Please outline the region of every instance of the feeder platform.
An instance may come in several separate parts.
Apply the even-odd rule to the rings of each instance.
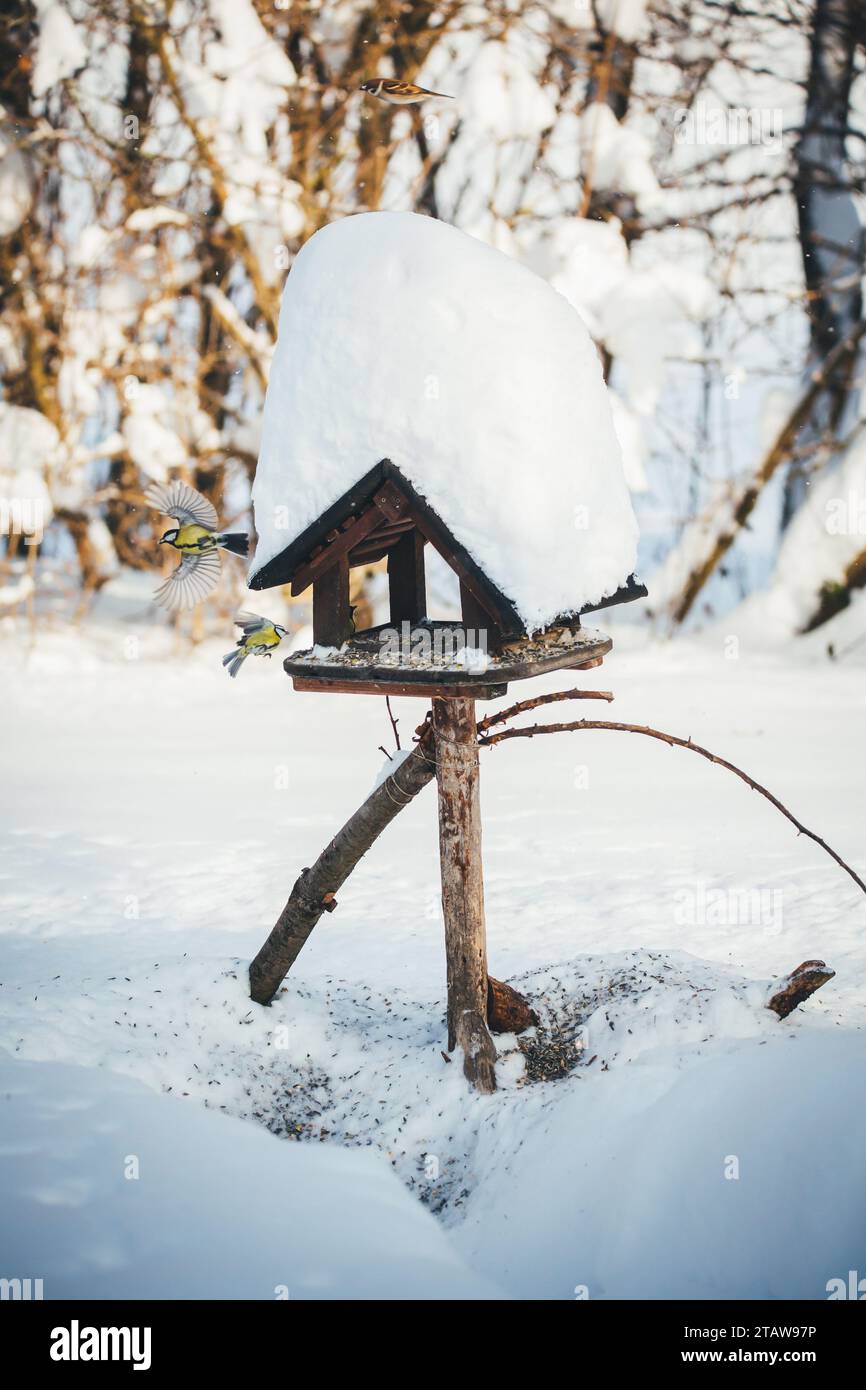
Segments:
[[[387,638],[396,630],[388,625],[368,629],[347,639],[339,648],[316,648],[292,653],[283,664],[297,691],[485,699],[498,698],[506,694],[509,681],[526,679],[564,668],[585,669],[599,665],[612,646],[611,639],[599,631],[578,626],[554,628],[536,638],[526,637],[507,643],[493,654],[465,655],[466,630],[457,623],[426,620],[404,627],[399,646],[394,651]],[[462,652],[461,661],[454,660]]]

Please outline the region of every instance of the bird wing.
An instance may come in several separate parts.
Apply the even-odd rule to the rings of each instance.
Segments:
[[[177,567],[168,578],[155,592],[155,600],[169,610],[176,611],[190,608],[203,599],[216,587],[220,577],[220,563],[218,551],[214,549],[197,555],[185,555]]]
[[[253,613],[246,611],[241,611],[233,619],[234,623],[242,629],[245,635],[249,635],[260,631],[263,627],[271,625],[269,620]]]
[[[211,531],[216,530],[218,526],[217,513],[211,502],[186,483],[179,479],[166,486],[155,483],[150,485],[145,493],[145,500],[152,506],[164,514],[174,517],[180,524],[197,524]]]
[[[383,89],[394,96],[411,97],[423,96],[446,97],[446,94],[436,92],[406,81],[392,80],[383,84]],[[454,99],[449,97],[446,99]]]

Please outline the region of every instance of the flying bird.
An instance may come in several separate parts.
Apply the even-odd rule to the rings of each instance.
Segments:
[[[181,553],[181,562],[169,577],[155,592],[155,600],[172,611],[190,608],[207,596],[217,585],[220,575],[219,549],[223,549],[240,556],[247,555],[248,539],[247,533],[223,533],[219,531],[217,513],[212,504],[196,490],[181,480],[176,480],[168,485],[152,484],[145,493],[145,500],[158,511],[175,519],[178,525],[164,533],[159,543],[169,545]]]
[[[367,80],[361,84],[360,90],[389,104],[396,105],[409,105],[419,103],[430,98],[437,98],[453,100],[454,98],[446,94],[434,92],[408,82],[381,78]]]
[[[239,638],[237,647],[223,657],[222,665],[228,668],[231,677],[235,678],[249,655],[270,657],[285,637],[289,635],[287,629],[261,616],[247,612],[240,612],[234,620],[236,625],[242,628],[243,635]]]

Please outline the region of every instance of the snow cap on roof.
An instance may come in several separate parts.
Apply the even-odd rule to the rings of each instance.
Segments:
[[[513,260],[445,223],[411,213],[372,213],[349,217],[316,233],[301,250],[287,279],[264,413],[262,442],[253,495],[258,543],[250,574],[259,572],[384,457],[396,464],[494,584],[511,599],[528,629],[545,627],[558,615],[588,607],[614,592],[634,569],[637,533],[598,355],[579,314],[547,283]]]

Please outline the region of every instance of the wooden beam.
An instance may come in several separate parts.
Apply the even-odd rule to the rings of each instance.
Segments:
[[[461,611],[464,627],[473,629],[477,633],[486,633],[486,651],[493,653],[498,651],[502,642],[502,632],[496,619],[487,606],[477,600],[476,594],[468,587],[465,580],[460,580]]]
[[[377,528],[357,545],[350,554],[350,566],[359,566],[381,558],[406,534],[413,528],[414,522],[409,518],[403,522],[393,525],[384,525]]]
[[[337,562],[319,574],[313,583],[313,624],[314,642],[317,646],[338,647],[352,634],[351,613],[349,599],[349,573],[348,554],[339,555]]]
[[[426,589],[424,559],[425,539],[416,527],[399,539],[388,553],[388,571],[391,623],[396,626],[406,620],[412,623],[420,622],[426,615]]]
[[[370,680],[341,680],[336,678],[317,676],[304,677],[291,672],[294,690],[303,693],[346,693],[401,697],[428,698],[446,694],[477,700],[497,699],[507,694],[507,682],[485,685],[468,683],[462,684],[424,683],[382,679]]]
[[[405,495],[391,479],[385,481],[374,497],[374,501],[389,522],[396,523],[406,519],[410,514],[410,504]]]
[[[437,697],[432,701],[438,793],[440,865],[446,943],[449,1051],[462,1048],[464,1076],[482,1093],[491,1093],[496,1089],[495,1070],[496,1048],[487,1026],[488,984],[481,847],[481,824],[475,706],[472,699]]]
[[[371,505],[347,530],[337,533],[335,539],[321,548],[293,577],[291,591],[293,596],[299,595],[342,558],[348,556],[349,551],[381,522],[382,514],[375,505]]]
[[[377,540],[374,532],[374,544],[365,543],[352,552],[349,558],[350,566],[360,568],[372,565],[387,556],[396,542],[396,538],[392,539]]]
[[[392,482],[388,481],[379,490],[374,497],[370,506],[346,529],[333,528],[327,543],[297,571],[292,580],[291,592],[294,597],[301,593],[339,559],[345,556],[373,531],[383,523],[391,524],[404,521],[408,515],[408,503]]]

